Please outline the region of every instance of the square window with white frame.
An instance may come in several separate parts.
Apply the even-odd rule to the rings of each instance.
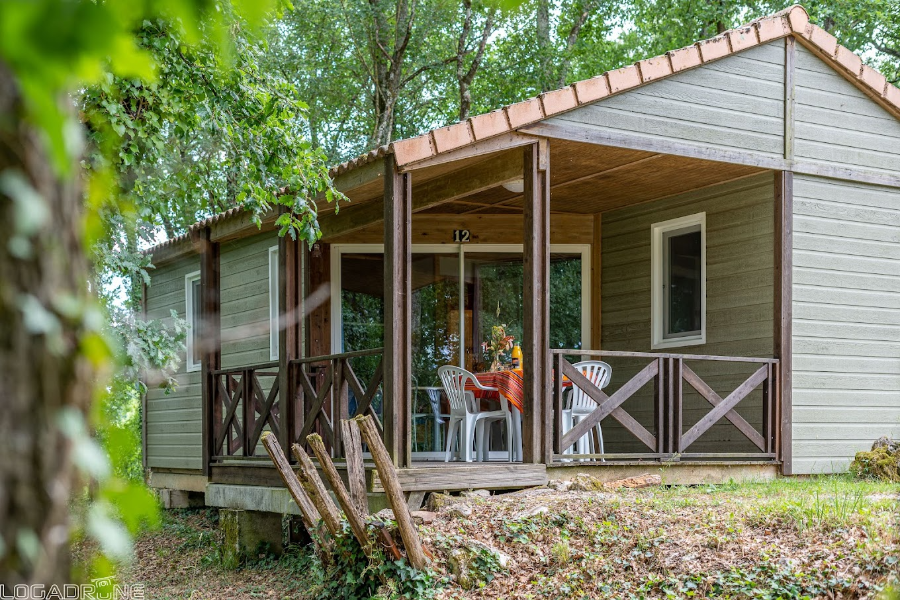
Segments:
[[[200,370],[202,357],[201,328],[202,322],[200,280],[200,272],[196,271],[185,276],[185,297],[186,305],[185,316],[188,326],[186,349],[186,372],[195,372]]]
[[[280,323],[279,306],[279,259],[278,246],[273,246],[269,248],[268,256],[269,278],[269,290],[270,352],[270,360],[277,360],[279,357]]]
[[[704,212],[655,224],[651,227],[652,279],[652,320],[652,349],[661,349],[702,344],[706,343],[706,216]]]

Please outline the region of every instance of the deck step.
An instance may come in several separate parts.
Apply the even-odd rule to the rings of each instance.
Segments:
[[[542,464],[436,463],[432,466],[404,468],[398,470],[398,477],[404,491],[430,491],[478,489],[518,489],[548,484],[547,467]],[[372,480],[370,488],[372,492],[384,492],[376,470],[371,473]]]

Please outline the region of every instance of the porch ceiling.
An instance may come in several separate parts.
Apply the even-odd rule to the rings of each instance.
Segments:
[[[550,147],[551,211],[559,213],[593,214],[633,204],[651,201],[763,172],[761,168],[576,142],[553,140]],[[497,186],[423,211],[427,214],[516,214],[522,212],[523,196]]]

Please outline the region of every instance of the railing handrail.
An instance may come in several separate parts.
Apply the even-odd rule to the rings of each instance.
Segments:
[[[326,362],[334,360],[352,358],[379,354],[383,354],[383,348],[375,348],[377,349],[372,349],[353,351],[335,354],[326,355],[293,359],[288,362],[291,364],[307,364],[317,362]]]
[[[234,373],[239,373],[247,371],[257,371],[262,369],[275,368],[279,367],[280,365],[278,361],[271,361],[265,363],[221,369],[212,370],[209,372],[213,375],[229,374]]]
[[[550,353],[556,355],[560,354],[567,355],[590,356],[626,357],[641,358],[669,358],[687,360],[705,360],[712,361],[758,363],[763,364],[778,364],[780,359],[774,358],[723,356],[692,354],[658,353],[600,350],[568,349],[555,349],[551,348]]]

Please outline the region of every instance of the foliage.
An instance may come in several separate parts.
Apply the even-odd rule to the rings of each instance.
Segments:
[[[491,366],[492,370],[496,370],[500,365],[501,358],[504,352],[513,348],[515,337],[506,334],[506,324],[493,325],[491,329],[490,341],[486,341],[482,342],[482,350],[487,353],[491,362]]]
[[[259,214],[277,204],[288,208],[278,219],[281,233],[313,240],[319,235],[310,198],[320,193],[330,200],[335,198],[323,156],[305,138],[304,106],[291,86],[258,68],[266,45],[252,34],[276,7],[276,1],[151,0],[145,3],[44,0],[0,2],[0,65],[11,69],[25,98],[28,121],[40,131],[62,185],[74,185],[79,176],[71,167],[79,158],[85,170],[84,248],[71,250],[92,255],[98,265],[93,290],[101,292],[109,317],[106,336],[84,339],[79,349],[101,370],[118,363],[124,367],[110,385],[100,385],[90,424],[76,408],[60,414],[58,426],[73,444],[75,465],[99,486],[83,522],[86,531],[100,541],[106,558],[97,563],[98,574],[107,574],[112,560],[129,557],[128,537],[144,523],[155,521],[156,501],[137,480],[140,388],[134,377],[139,370],[161,371],[164,382],[176,363],[185,327],[175,318],[169,327],[135,318],[134,310],[141,298],[134,280],[147,284],[152,262],[138,250],[157,239],[159,228],[170,236],[179,233],[198,216],[240,204]],[[70,319],[90,320],[92,332],[100,327],[97,308],[60,299],[59,308]],[[62,207],[44,206],[44,199],[34,194],[24,212],[36,216]],[[72,117],[66,94],[75,92],[86,132]],[[93,428],[109,452],[112,463],[87,432]]]

